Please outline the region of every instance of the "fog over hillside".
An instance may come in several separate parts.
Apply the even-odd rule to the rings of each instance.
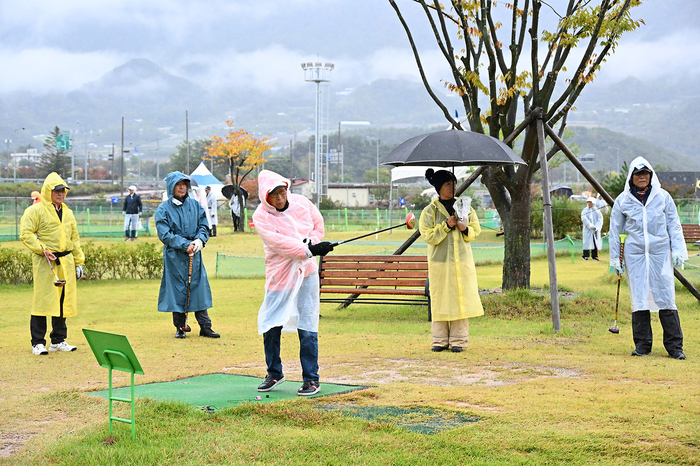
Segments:
[[[414,125],[425,128],[444,124],[444,117],[428,96],[418,78],[415,62],[397,17],[387,1],[355,0],[350,4],[337,0],[288,0],[281,15],[278,3],[267,0],[253,2],[214,0],[204,6],[183,1],[142,3],[135,0],[97,5],[70,0],[57,3],[31,1],[2,3],[0,18],[0,56],[5,72],[0,73],[0,136],[13,138],[13,145],[33,142],[32,136],[45,133],[56,126],[74,131],[89,131],[96,145],[113,143],[125,116],[127,138],[135,143],[171,136],[182,139],[187,109],[193,136],[210,134],[224,119],[233,118],[237,125],[265,134],[302,134],[313,125],[314,84],[305,82],[300,63],[315,60],[335,63],[328,89],[328,127],[333,128],[339,121],[356,120],[370,121],[373,127]],[[594,82],[586,88],[569,120],[571,125],[599,126],[647,140],[696,160],[700,158],[692,137],[699,110],[700,58],[700,2],[677,0],[648,0],[632,14],[647,24],[625,36]],[[426,53],[424,61],[435,90],[445,94],[440,79],[445,71],[419,7],[409,0],[397,1]],[[448,109],[464,113],[455,97],[443,97]]]

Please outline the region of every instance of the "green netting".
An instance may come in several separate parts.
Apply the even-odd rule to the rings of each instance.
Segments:
[[[233,256],[217,253],[216,260],[216,267],[215,276],[219,278],[265,278],[265,265],[263,257],[249,257]]]
[[[219,278],[265,278],[265,273],[264,257],[250,257],[234,256],[217,253],[215,276]],[[392,254],[404,243],[400,241],[389,241],[363,240],[342,245],[342,253],[340,248],[334,253],[351,254]],[[503,261],[504,256],[504,245],[496,243],[472,243],[472,251],[476,264]],[[570,240],[569,238],[555,241],[555,251],[559,256],[563,253],[575,256],[582,252],[582,240]],[[423,255],[427,253],[427,244],[421,241],[416,241],[404,255]],[[542,257],[547,255],[547,243],[531,243],[531,257]],[[601,246],[603,250],[607,250],[608,246],[607,238],[604,238]],[[367,247],[377,247],[375,251],[367,253]]]
[[[326,411],[339,411],[344,415],[379,423],[389,424],[415,432],[425,434],[434,434],[446,430],[461,427],[468,424],[478,422],[480,418],[450,411],[430,408],[414,407],[374,406],[358,406],[350,404],[339,404],[332,404],[318,405],[314,408]]]

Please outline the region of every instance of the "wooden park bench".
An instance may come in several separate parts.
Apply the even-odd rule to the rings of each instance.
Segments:
[[[686,243],[694,243],[695,246],[700,246],[700,225],[696,224],[688,224],[686,223],[681,225],[682,227],[683,233]]]
[[[321,258],[319,269],[321,302],[342,304],[347,302],[373,304],[390,304],[429,305],[430,298],[427,296],[426,283],[428,276],[427,256],[379,255],[335,255],[331,254]],[[350,300],[351,295],[358,296]],[[329,296],[334,294],[346,296]]]

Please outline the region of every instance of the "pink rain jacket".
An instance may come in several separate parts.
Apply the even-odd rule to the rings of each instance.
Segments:
[[[297,296],[304,278],[317,273],[318,267],[316,257],[310,257],[307,244],[320,242],[324,235],[324,224],[322,216],[315,206],[304,196],[288,193],[288,208],[280,213],[267,200],[268,193],[278,186],[290,187],[290,181],[274,172],[262,169],[258,177],[259,196],[261,203],[253,214],[253,220],[257,231],[263,242],[265,253],[266,279],[266,296],[259,313],[259,332],[263,333],[275,326],[285,326],[284,331],[296,331],[297,300],[311,298]],[[300,327],[305,330],[317,331],[317,329]],[[318,288],[314,293],[318,300]]]

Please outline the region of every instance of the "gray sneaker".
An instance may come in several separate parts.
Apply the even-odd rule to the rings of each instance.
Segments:
[[[47,350],[43,344],[38,344],[34,346],[33,345],[32,353],[35,355],[48,355],[48,351]]]
[[[77,346],[73,346],[68,344],[68,343],[64,341],[57,344],[53,344],[53,342],[49,347],[49,351],[58,351],[69,352],[77,350]]]

